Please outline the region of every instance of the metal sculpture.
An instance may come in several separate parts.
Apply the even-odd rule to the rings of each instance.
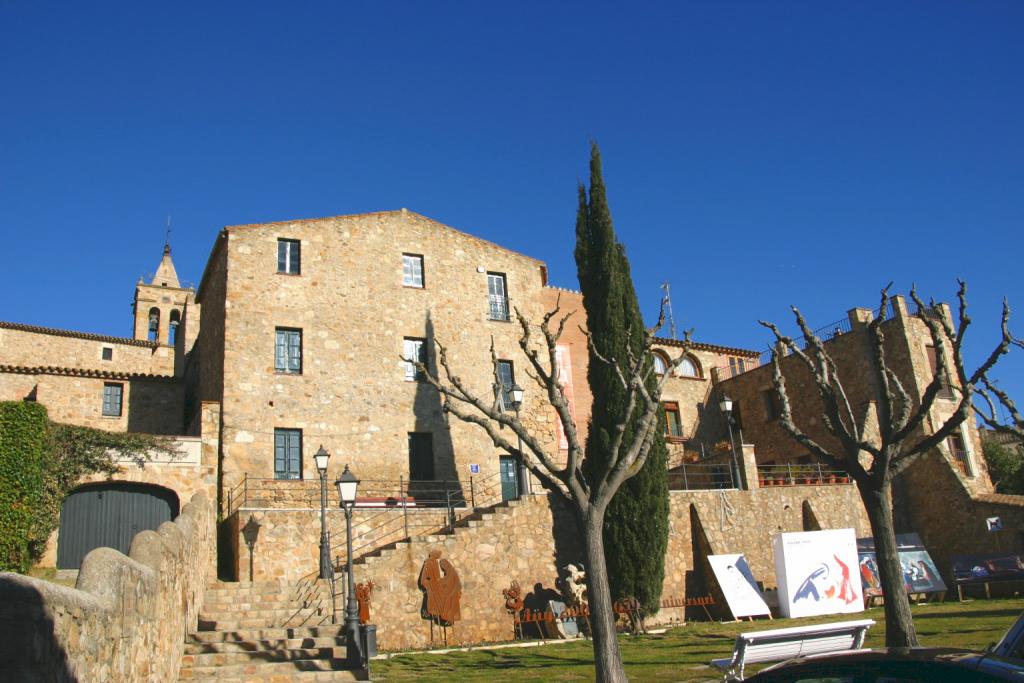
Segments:
[[[517,580],[512,580],[509,588],[503,589],[502,594],[505,600],[504,607],[514,618],[514,635],[517,639],[522,636],[521,625],[519,617],[524,605],[521,587]]]
[[[461,620],[461,600],[462,586],[457,572],[449,560],[442,558],[440,550],[432,550],[423,565],[419,577],[418,584],[425,594],[421,614],[424,619],[429,619],[431,623],[431,636],[433,640],[433,625],[438,625],[443,628],[444,638],[447,644],[447,628],[453,626],[456,621]]]
[[[372,580],[365,583],[358,583],[355,587],[355,593],[358,606],[358,615],[360,624],[365,624],[369,623],[370,615],[371,595],[376,586]]]

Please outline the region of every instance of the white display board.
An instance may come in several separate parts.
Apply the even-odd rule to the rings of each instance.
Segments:
[[[770,615],[770,610],[763,598],[745,557],[741,554],[709,555],[708,560],[732,614],[737,619],[744,617]]]
[[[861,612],[864,608],[855,533],[853,528],[810,532],[781,533],[774,537],[774,548],[780,611],[784,617],[799,617],[843,613]]]

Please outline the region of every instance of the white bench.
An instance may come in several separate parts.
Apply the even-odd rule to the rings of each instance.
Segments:
[[[875,624],[875,620],[867,619],[747,633],[737,635],[732,657],[713,660],[711,665],[721,670],[725,680],[743,680],[744,667],[748,664],[783,661],[802,656],[858,650],[862,648],[867,630]]]

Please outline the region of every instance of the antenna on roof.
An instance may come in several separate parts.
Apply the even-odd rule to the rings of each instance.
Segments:
[[[661,284],[661,288],[665,293],[665,299],[667,306],[671,336],[673,340],[677,340],[677,331],[672,309],[670,290],[670,285],[668,281],[666,281]]]

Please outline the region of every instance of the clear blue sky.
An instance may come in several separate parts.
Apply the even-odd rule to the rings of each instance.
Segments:
[[[344,214],[405,207],[548,262],[553,284],[574,287],[573,234],[577,178],[585,177],[589,137],[601,144],[615,225],[630,257],[640,302],[653,317],[663,280],[671,281],[676,318],[701,340],[761,349],[769,338],[756,319],[774,319],[793,329],[787,305],[799,304],[816,327],[840,318],[853,306],[876,306],[879,288],[891,280],[903,292],[915,281],[926,295],[949,300],[959,276],[969,282],[976,328],[970,338],[970,362],[994,343],[1001,296],[1017,305],[1017,332],[1024,335],[1024,290],[1020,278],[1024,213],[1024,2],[843,2],[497,3],[387,2],[305,3],[47,3],[9,0],[0,4],[0,220],[5,243],[0,319],[126,336],[131,334],[130,304],[135,280],[158,265],[166,215],[172,215],[174,258],[182,280],[198,281],[217,232],[222,225]],[[1001,367],[1001,382],[1024,401],[1023,353]]]

